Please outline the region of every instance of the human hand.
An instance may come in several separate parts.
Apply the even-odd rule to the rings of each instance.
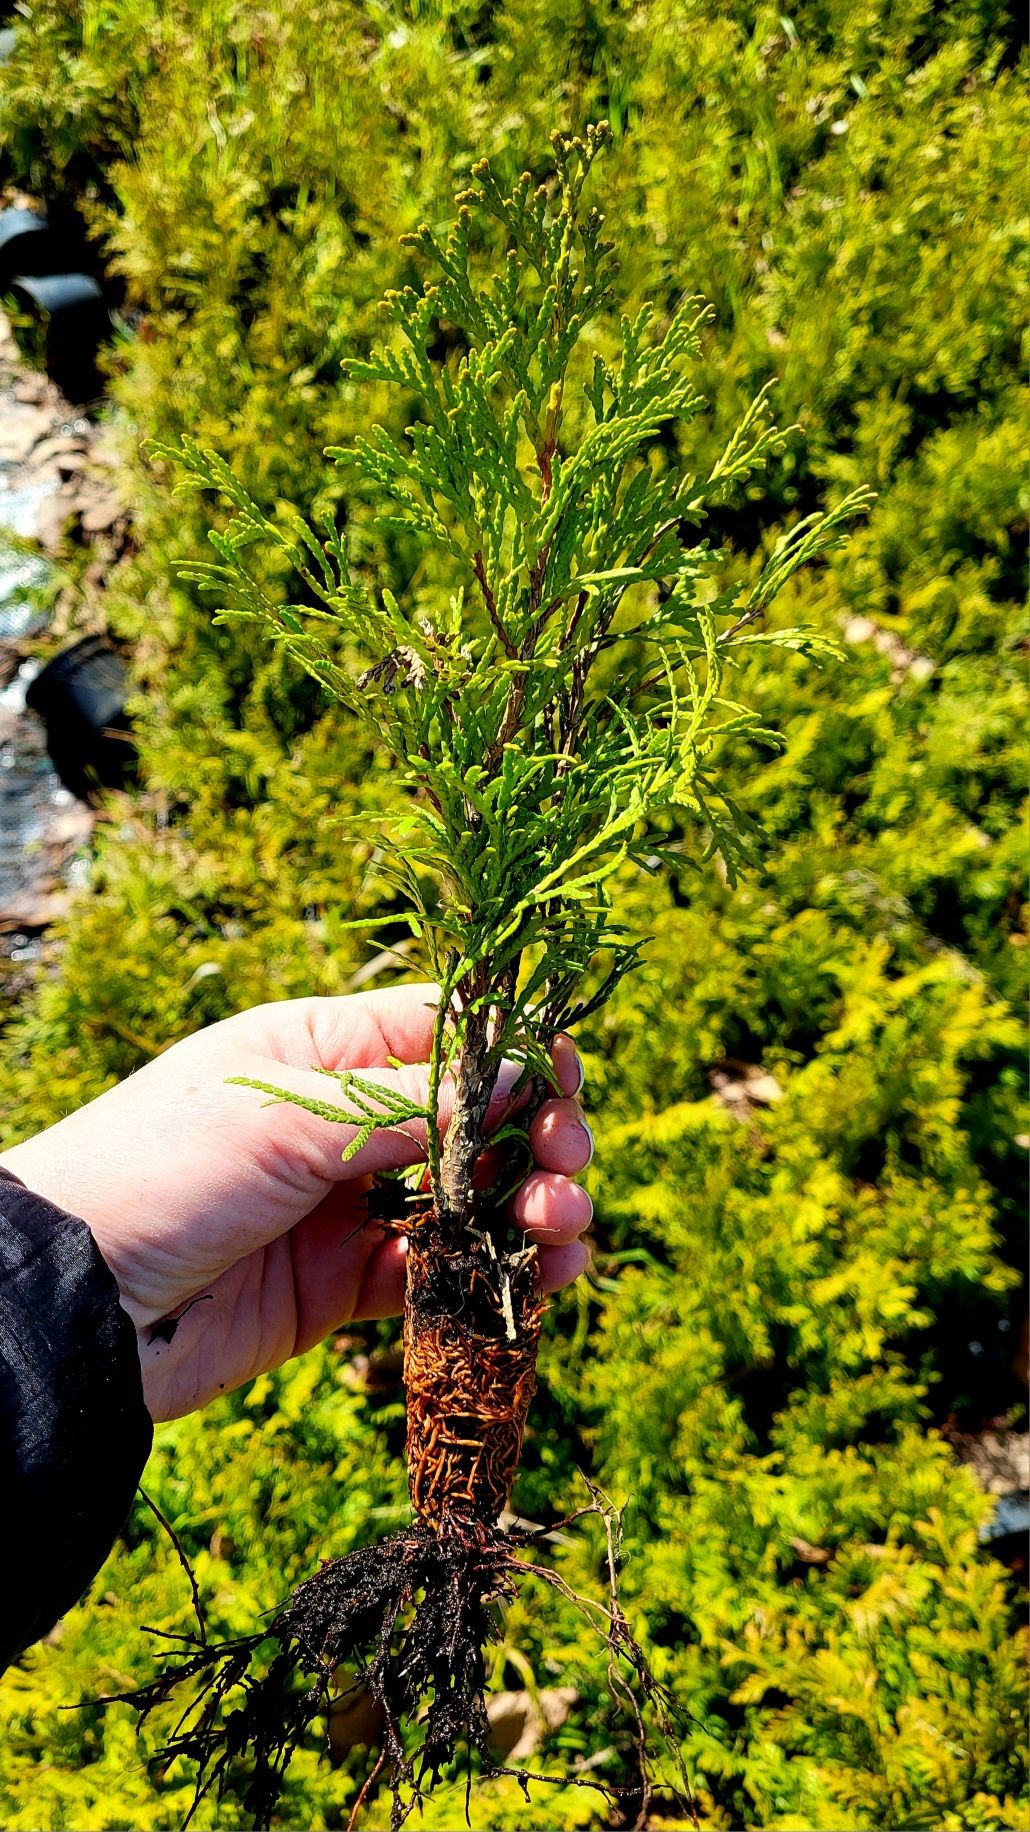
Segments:
[[[316,1100],[332,1099],[332,1084],[313,1067],[352,1069],[424,1104],[436,995],[433,986],[409,985],[347,997],[307,999],[266,1004],[218,1023],[180,1042],[124,1082],[0,1158],[26,1185],[86,1221],[119,1286],[122,1304],[137,1327],[146,1403],[155,1421],[178,1416],[299,1354],[348,1320],[396,1315],[403,1306],[405,1240],[363,1222],[371,1173],[415,1164],[425,1158],[425,1122],[377,1131],[347,1164],[341,1154],[356,1129],[328,1122],[290,1104],[267,1105],[250,1089],[227,1085],[229,1076],[246,1076]],[[579,1237],[591,1220],[591,1199],[572,1179],[591,1160],[592,1140],[576,1101],[582,1070],[570,1039],[555,1042],[555,1074],[564,1096],[544,1102],[529,1132],[536,1165],[509,1206],[513,1217],[537,1244],[540,1288],[551,1291],[579,1275],[589,1256]],[[499,1117],[515,1074],[501,1073],[492,1112]],[[160,1333],[153,1327],[197,1297],[205,1300]],[[450,1089],[441,1090],[440,1123],[449,1117]],[[391,1057],[409,1066],[391,1070]]]

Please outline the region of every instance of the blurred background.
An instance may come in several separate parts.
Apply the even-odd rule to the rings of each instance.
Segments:
[[[843,550],[796,581],[776,615],[837,634],[840,663],[755,660],[744,694],[787,734],[784,756],[742,746],[728,761],[732,791],[761,829],[757,865],[739,886],[689,864],[662,889],[628,872],[618,894],[625,919],[655,933],[645,967],[583,1037],[596,1156],[594,1269],[552,1312],[516,1507],[541,1523],[578,1504],[584,1468],[626,1507],[624,1606],[685,1714],[683,1746],[704,1828],[1025,1827],[1026,1412],[1024,1003],[1026,418],[1018,346],[1025,321],[1026,93],[1015,10],[983,0],[806,0],[788,13],[731,0],[262,0],[20,0],[0,31],[0,759],[0,1137],[7,1144],[51,1122],[199,1026],[263,999],[343,991],[389,974],[342,925],[370,906],[363,851],[339,835],[339,814],[390,803],[390,778],[314,688],[238,625],[218,627],[173,563],[201,551],[219,506],[177,497],[144,446],[190,433],[225,456],[261,503],[327,508],[359,534],[364,508],[320,454],[375,417],[400,428],[404,403],[342,380],[340,358],[368,348],[381,290],[412,277],[401,233],[444,220],[473,158],[546,174],[549,130],[608,117],[615,135],[594,191],[621,249],[620,303],[712,299],[702,381],[711,412],[684,432],[683,461],[700,466],[771,377],[788,450],[714,526],[729,576],[745,578],[786,523],[864,481],[879,500]],[[182,1538],[217,1632],[244,1630],[314,1566],[406,1518],[397,1328],[351,1331],[159,1436],[144,1483]],[[193,1793],[183,1764],[153,1773],[128,1709],[66,1706],[143,1682],[160,1647],[140,1629],[188,1630],[189,1586],[173,1551],[142,1503],[91,1594],[0,1687],[0,1821],[13,1832],[180,1826]],[[612,1707],[592,1637],[554,1592],[529,1588],[505,1616],[494,1658],[496,1740],[541,1770],[635,1779],[632,1726]],[[379,1730],[372,1714],[337,1711],[327,1763],[314,1745],[293,1763],[280,1814],[288,1829],[343,1826]],[[513,1782],[488,1784],[474,1799],[477,1827],[566,1828],[612,1824],[591,1794],[559,1783],[526,1806]],[[588,1528],[557,1548],[564,1576],[592,1595],[603,1589],[601,1546]],[[389,553],[394,588],[432,590],[408,541]],[[462,1822],[462,1788],[435,1797],[427,1828]],[[204,1801],[198,1826],[244,1826],[237,1806]],[[651,1808],[651,1829],[687,1823],[669,1802]],[[363,1823],[389,1824],[381,1791]]]

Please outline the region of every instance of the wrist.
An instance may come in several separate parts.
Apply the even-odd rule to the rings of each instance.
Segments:
[[[134,1300],[123,1275],[111,1230],[101,1221],[104,1205],[98,1191],[89,1188],[89,1179],[83,1175],[76,1176],[73,1157],[59,1146],[53,1136],[54,1128],[26,1140],[0,1153],[0,1171],[6,1171],[35,1195],[72,1217],[87,1229],[100,1256],[117,1286],[120,1305],[138,1331],[150,1316]]]

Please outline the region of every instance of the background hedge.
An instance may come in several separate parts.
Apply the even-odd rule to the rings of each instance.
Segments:
[[[688,432],[699,463],[759,385],[776,374],[778,417],[804,423],[785,457],[722,521],[727,568],[746,574],[779,524],[863,480],[881,494],[845,552],[799,583],[780,615],[847,633],[846,664],[756,669],[748,692],[790,739],[785,758],[740,749],[734,790],[765,830],[760,865],[740,888],[687,869],[666,894],[626,876],[625,910],[658,931],[646,967],[586,1037],[597,1151],[595,1271],[554,1309],[518,1505],[537,1520],[578,1500],[577,1465],[627,1503],[626,1607],[691,1716],[684,1743],[707,1827],[1022,1827],[1024,1686],[1009,1581],[979,1537],[993,1506],[948,1446],[950,1428],[1020,1411],[1013,1355],[1026,1156],[1019,1047],[1022,741],[1027,709],[1018,612],[1026,518],[1018,364],[1026,115],[1014,12],[983,0],[804,0],[790,16],[735,0],[516,0],[495,4],[374,0],[32,0],[0,85],[0,129],[8,174],[85,207],[139,321],[114,352],[111,408],[137,540],[108,581],[103,613],[134,653],[146,794],[118,809],[52,969],[4,1029],[0,1089],[6,1143],[52,1121],[199,1025],[264,998],[346,990],[365,958],[341,924],[367,905],[361,851],[340,842],[337,815],[390,797],[391,783],[304,681],[211,616],[174,577],[174,558],[198,552],[219,508],[175,499],[140,447],[188,431],[229,458],[261,501],[334,505],[360,538],[362,516],[319,453],[350,438],[369,401],[340,379],[339,358],[368,344],[380,290],[408,276],[399,233],[443,216],[471,158],[487,153],[513,173],[538,160],[549,129],[608,116],[616,141],[599,182],[623,246],[625,303],[703,291],[718,307],[706,354],[711,416]],[[323,1556],[343,1552],[403,1515],[402,1406],[388,1326],[373,1325],[160,1432],[145,1482],[190,1551],[216,1629],[243,1628]],[[188,1587],[142,1504],[88,1599],[0,1691],[0,1815],[11,1830],[176,1826],[190,1797],[182,1767],[149,1776],[126,1709],[62,1710],[80,1698],[140,1681],[155,1657],[139,1626],[187,1627]],[[580,1700],[544,1762],[630,1747],[578,1618],[549,1593],[529,1595],[507,1617],[495,1675],[502,1685],[574,1683]],[[282,1824],[310,1829],[343,1823],[365,1752],[329,1768],[312,1748],[292,1769]],[[591,1796],[559,1787],[527,1812],[516,1789],[479,1797],[478,1825],[601,1824]],[[712,1098],[710,1075],[728,1062],[762,1065],[783,1099],[731,1109]],[[570,1581],[597,1588],[599,1547],[587,1532],[561,1554]],[[243,1825],[235,1808],[203,1805],[199,1825]],[[408,590],[413,556],[397,542],[393,585]],[[442,1796],[425,1824],[457,1824],[457,1799]]]

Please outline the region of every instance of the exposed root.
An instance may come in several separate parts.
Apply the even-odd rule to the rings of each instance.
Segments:
[[[323,1566],[297,1589],[262,1633],[218,1645],[186,1637],[155,1681],[121,1697],[145,1717],[185,1687],[193,1686],[188,1704],[159,1757],[162,1763],[183,1755],[197,1764],[196,1794],[189,1819],[206,1793],[236,1793],[259,1832],[270,1825],[290,1758],[316,1720],[329,1714],[334,1672],[345,1663],[384,1712],[384,1728],[378,1757],[353,1806],[352,1828],[379,1776],[387,1770],[394,1795],[391,1825],[396,1832],[444,1772],[462,1761],[470,1777],[473,1752],[485,1778],[513,1774],[527,1794],[530,1781],[591,1786],[615,1805],[629,1796],[639,1807],[636,1824],[643,1827],[655,1788],[643,1712],[650,1707],[662,1742],[671,1745],[687,1805],[691,1798],[675,1743],[673,1702],[652,1675],[616,1599],[619,1515],[594,1489],[591,1504],[571,1519],[597,1513],[605,1523],[611,1590],[608,1607],[577,1596],[557,1574],[518,1555],[541,1537],[466,1524],[441,1536],[424,1522]],[[610,1687],[634,1717],[638,1781],[626,1788],[594,1776],[547,1776],[499,1765],[490,1747],[485,1695],[485,1650],[497,1636],[496,1604],[506,1602],[527,1573],[538,1576],[576,1604],[608,1648]],[[401,1726],[418,1724],[422,1739],[414,1751],[406,1753]]]
[[[507,1226],[491,1191],[460,1226],[431,1202],[405,1206],[408,1246],[404,1341],[409,1487],[416,1518],[408,1529],[323,1566],[294,1592],[262,1632],[217,1646],[209,1643],[194,1584],[200,1636],[184,1639],[153,1683],[123,1697],[144,1717],[186,1686],[190,1698],[166,1745],[162,1760],[184,1755],[198,1767],[193,1813],[206,1793],[237,1793],[258,1832],[271,1823],[291,1755],[318,1719],[329,1717],[335,1672],[346,1665],[382,1712],[383,1730],[378,1754],[353,1804],[351,1829],[382,1774],[393,1788],[392,1832],[396,1832],[446,1771],[463,1762],[469,1791],[474,1757],[484,1776],[514,1775],[529,1799],[529,1781],[561,1781],[594,1789],[645,1826],[654,1791],[645,1709],[672,1752],[688,1807],[691,1798],[675,1743],[672,1699],[655,1680],[619,1606],[616,1579],[621,1521],[616,1509],[591,1485],[591,1503],[572,1516],[598,1515],[605,1526],[609,1580],[608,1606],[578,1596],[558,1574],[525,1556],[542,1536],[532,1531],[507,1535],[494,1524],[508,1503],[533,1389],[543,1306],[537,1294],[535,1250]],[[529,1573],[543,1580],[579,1609],[607,1649],[609,1688],[632,1715],[637,1781],[627,1788],[590,1774],[550,1777],[499,1765],[490,1746],[485,1690],[487,1646],[497,1638],[497,1611]]]
[[[534,1248],[513,1254],[497,1247],[490,1231],[465,1230],[460,1246],[446,1243],[432,1210],[410,1232],[407,1260],[407,1296],[404,1325],[405,1384],[407,1392],[407,1460],[411,1501],[418,1516],[438,1530],[449,1530],[452,1522],[494,1523],[506,1506],[520,1458],[526,1418],[533,1392],[543,1304],[536,1298]]]

